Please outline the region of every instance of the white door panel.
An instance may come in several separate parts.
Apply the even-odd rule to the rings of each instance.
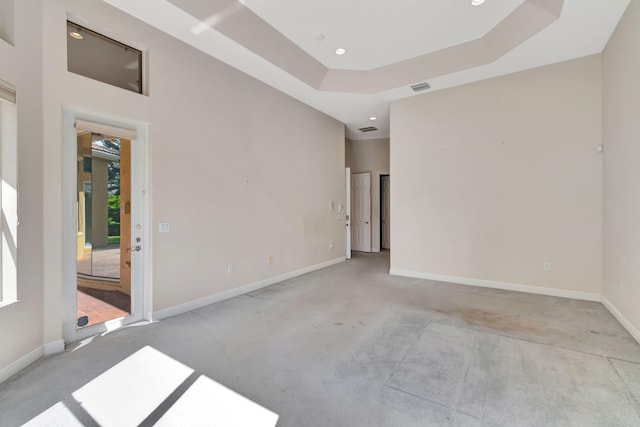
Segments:
[[[351,222],[352,237],[351,242],[352,250],[367,252],[371,252],[371,174],[367,172],[352,175],[351,184],[351,207],[352,211]]]
[[[346,240],[346,259],[351,259],[351,195],[351,169],[346,167],[345,172],[346,191],[345,216]]]

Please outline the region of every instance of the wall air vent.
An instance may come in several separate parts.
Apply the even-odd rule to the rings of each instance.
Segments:
[[[375,127],[371,126],[370,127],[366,127],[360,128],[358,129],[362,132],[370,132],[379,130]]]
[[[425,82],[424,83],[414,84],[416,85],[411,85],[411,89],[415,92],[417,92],[429,89],[431,88],[429,84],[430,83]]]

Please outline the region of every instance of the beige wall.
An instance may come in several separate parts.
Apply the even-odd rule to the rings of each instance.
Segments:
[[[343,224],[326,207],[329,201],[344,202],[344,126],[335,120],[122,13],[98,1],[47,1],[45,29],[45,72],[59,84],[46,87],[47,111],[59,111],[63,104],[82,105],[93,110],[150,123],[151,212],[153,227],[153,310],[160,310],[267,278],[334,259],[344,254]],[[66,71],[64,22],[67,11],[148,47],[149,96],[142,96],[105,85]],[[61,123],[58,113],[45,116],[46,135],[59,135]],[[58,170],[50,170],[48,194],[58,195],[52,203],[59,205]],[[58,158],[59,141],[53,138],[45,144],[52,159]],[[156,234],[159,220],[171,222],[170,234]],[[50,228],[58,230],[60,221],[51,220]],[[227,265],[232,263],[232,274],[227,273]]]
[[[352,140],[346,139],[345,140],[345,165],[346,167],[350,167],[351,165],[351,148],[350,141]]]
[[[346,166],[351,168],[351,173],[367,172],[371,172],[371,237],[372,251],[380,251],[380,175],[385,174],[389,174],[389,139],[357,140],[352,140],[346,139]]]
[[[604,295],[632,324],[636,329],[640,331],[640,228],[638,224],[640,216],[640,98],[640,1],[632,0],[619,25],[609,41],[603,55],[603,124],[604,162]]]
[[[330,201],[344,204],[344,128],[343,124],[96,0],[22,0],[17,2],[16,49],[0,41],[0,78],[18,86],[21,154],[20,303],[0,310],[0,336],[4,337],[0,357],[0,370],[26,354],[62,338],[63,258],[60,249],[68,218],[63,217],[62,182],[62,109],[69,105],[135,121],[149,123],[151,236],[146,246],[152,255],[153,311],[157,311],[271,277],[344,257],[344,220],[326,208]],[[143,96],[66,72],[66,13],[71,14],[149,48],[148,65],[149,96]],[[171,233],[157,234],[159,220],[171,222]],[[227,274],[227,264],[233,264],[232,274]]]
[[[33,357],[38,357],[38,349],[43,343],[43,294],[42,290],[44,274],[43,245],[43,162],[42,89],[42,32],[40,26],[30,24],[40,22],[42,17],[42,2],[38,0],[15,1],[15,12],[23,24],[15,26],[15,48],[0,39],[0,78],[16,86],[18,118],[18,203],[19,221],[17,241],[18,275],[18,302],[0,309],[0,336],[2,340],[0,347],[0,372],[13,362],[30,353]]]
[[[393,242],[391,270],[521,284],[600,294],[602,278],[602,156],[595,151],[601,140],[601,61],[598,55],[393,102],[391,108],[391,207]],[[543,262],[552,262],[552,271],[543,272]]]

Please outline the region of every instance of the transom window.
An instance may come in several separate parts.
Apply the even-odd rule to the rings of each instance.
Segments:
[[[142,70],[142,52],[139,50],[67,20],[67,59],[68,71],[124,89],[138,93],[143,93]]]

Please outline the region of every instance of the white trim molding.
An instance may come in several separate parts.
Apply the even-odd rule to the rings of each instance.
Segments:
[[[48,356],[58,354],[64,352],[65,348],[65,345],[64,340],[60,339],[55,341],[54,341],[44,345],[44,356]]]
[[[506,290],[573,299],[597,302],[602,302],[602,297],[600,294],[554,288],[550,288],[530,285],[518,284],[488,280],[435,274],[394,269],[390,269],[389,274],[397,276],[402,276],[444,282],[473,286]]]
[[[2,369],[0,369],[0,384],[7,380],[11,377],[27,367],[40,359],[44,354],[44,350],[42,345],[34,350]]]
[[[65,350],[64,340],[60,339],[39,347],[2,369],[0,369],[0,383],[2,383],[14,375],[40,359],[44,356],[48,356],[58,354]]]
[[[601,297],[603,304],[608,310],[618,321],[630,334],[639,344],[640,342],[640,332],[615,306],[604,296]]]
[[[228,299],[255,291],[268,286],[318,270],[332,266],[346,261],[346,257],[343,256],[318,264],[275,276],[242,286],[224,291],[201,298],[154,312],[152,319],[155,321],[164,319],[191,311],[205,306]]]

